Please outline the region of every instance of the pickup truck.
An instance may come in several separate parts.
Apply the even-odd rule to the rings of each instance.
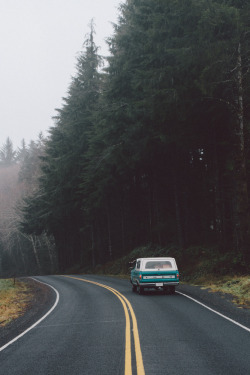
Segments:
[[[170,294],[175,294],[175,288],[179,283],[179,273],[175,259],[170,257],[156,257],[154,258],[139,258],[134,261],[129,264],[131,264],[130,281],[132,285],[132,289],[135,293],[136,291],[140,294],[143,294],[145,289],[153,288],[157,290],[162,289],[165,293]]]

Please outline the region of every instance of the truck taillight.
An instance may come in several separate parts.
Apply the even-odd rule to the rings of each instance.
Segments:
[[[177,279],[179,279],[179,273],[176,274]]]
[[[142,275],[140,273],[139,278],[142,279]]]

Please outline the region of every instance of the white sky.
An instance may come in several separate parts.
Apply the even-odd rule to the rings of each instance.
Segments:
[[[0,0],[0,140],[0,149],[9,135],[15,147],[20,146],[23,137],[28,144],[32,140],[36,140],[41,130],[46,136],[48,128],[53,126],[52,116],[56,115],[55,108],[62,108],[62,97],[66,96],[71,79],[75,73],[76,57],[78,52],[82,50],[82,46],[89,29],[88,25],[93,17],[96,27],[95,44],[101,47],[99,54],[108,55],[108,49],[104,40],[113,34],[112,22],[116,23],[119,12],[118,7],[123,0]]]

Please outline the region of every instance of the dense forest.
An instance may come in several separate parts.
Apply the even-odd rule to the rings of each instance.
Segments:
[[[38,178],[41,173],[40,166],[41,162],[40,157],[43,155],[45,146],[45,139],[41,133],[36,141],[31,141],[28,146],[23,139],[20,146],[15,151],[12,142],[9,137],[0,149],[0,277],[10,277],[14,276],[47,273],[51,273],[57,271],[57,256],[53,237],[49,236],[44,233],[39,236],[32,234],[25,234],[20,229],[22,199],[27,196],[32,194],[37,191],[38,183]]]
[[[222,253],[233,253],[247,269],[250,259],[250,225],[248,196],[250,152],[250,74],[250,6],[248,0],[128,0],[120,5],[118,22],[114,27],[114,33],[107,41],[110,52],[106,62],[99,54],[94,41],[95,34],[93,21],[77,61],[77,71],[54,121],[39,157],[39,172],[36,179],[36,187],[26,195],[19,210],[18,230],[26,236],[53,239],[60,272],[74,265],[93,266],[122,257],[139,246],[148,245],[164,248],[175,246],[183,254],[187,254],[191,246],[215,248]]]

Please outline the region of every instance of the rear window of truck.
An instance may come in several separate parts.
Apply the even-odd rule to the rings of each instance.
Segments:
[[[160,269],[165,270],[172,269],[173,267],[171,262],[169,261],[156,261],[150,260],[145,263],[145,269]]]

